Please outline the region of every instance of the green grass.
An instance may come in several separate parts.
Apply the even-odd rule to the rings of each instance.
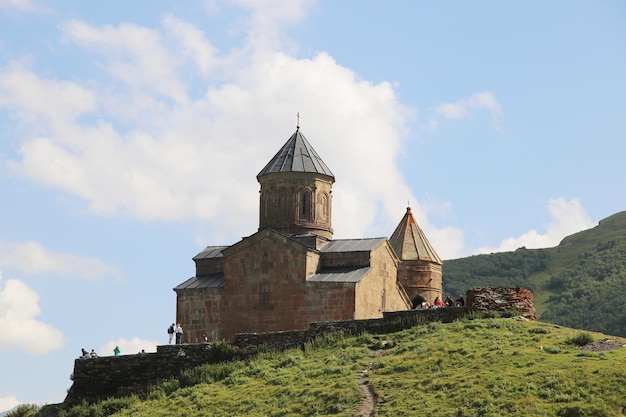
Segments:
[[[509,318],[467,319],[448,324],[436,323],[422,324],[401,332],[353,337],[334,335],[307,345],[303,350],[295,349],[280,353],[265,353],[252,360],[203,366],[187,372],[181,378],[153,387],[145,398],[133,397],[111,399],[95,404],[80,404],[68,409],[54,405],[47,411],[61,417],[84,416],[98,417],[111,415],[120,417],[159,416],[355,416],[364,396],[357,383],[357,375],[374,362],[366,377],[379,396],[375,416],[525,416],[619,416],[626,410],[626,348],[603,352],[581,351],[578,347],[583,341],[604,339],[604,335],[535,322],[522,322]],[[368,348],[385,346],[384,355],[378,356]],[[37,416],[45,417],[45,406]]]
[[[380,396],[376,416],[411,416],[416,414],[434,416],[549,416],[568,415],[611,416],[620,415],[626,404],[626,354],[625,349],[599,353],[580,351],[575,345],[592,334],[586,333],[581,337],[579,331],[533,322],[519,322],[509,319],[486,319],[471,321],[461,321],[433,328],[428,326],[412,329],[394,335],[395,347],[378,362],[368,377]],[[595,335],[599,341],[602,335]]]

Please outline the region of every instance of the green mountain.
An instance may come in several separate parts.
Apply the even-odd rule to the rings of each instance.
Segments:
[[[533,292],[539,320],[576,328],[625,337],[626,333],[626,210],[600,221],[598,226],[564,238],[557,247],[544,249],[530,249],[520,248],[513,252],[496,253],[443,261],[444,294],[464,294],[466,290],[475,286],[518,286],[528,288]]]
[[[437,417],[564,416],[618,416],[626,412],[626,369],[623,365],[626,339],[608,339],[599,333],[589,333],[550,324],[505,318],[476,318],[470,316],[448,324],[436,322],[418,324],[406,330],[386,334],[350,336],[335,333],[297,349],[264,353],[249,359],[202,366],[182,373],[180,377],[151,388],[146,395],[112,398],[94,404],[48,405],[39,410],[15,411],[10,417],[90,417],[239,416],[410,416],[423,415]]]

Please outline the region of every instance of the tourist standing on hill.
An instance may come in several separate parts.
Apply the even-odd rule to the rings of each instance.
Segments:
[[[465,305],[465,301],[463,296],[459,296],[459,297],[456,301],[456,305],[459,306],[463,306]]]
[[[167,331],[169,338],[168,344],[172,344],[173,336],[174,338],[175,329],[175,325],[173,322],[169,327]]]
[[[176,344],[180,344],[182,343],[183,329],[179,322],[176,326],[175,331],[175,335]]]
[[[440,307],[444,305],[443,301],[437,296],[434,302],[434,306],[436,307]]]
[[[118,346],[115,346],[114,351],[113,349],[114,353],[114,356],[119,356],[121,352]]]
[[[445,305],[450,307],[454,307],[455,306],[455,302],[451,296],[449,295],[448,295],[445,301]]]

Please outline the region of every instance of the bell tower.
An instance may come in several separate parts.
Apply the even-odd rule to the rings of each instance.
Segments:
[[[329,239],[333,237],[332,222],[332,185],[335,179],[332,173],[300,131],[299,126],[296,131],[257,176],[260,186],[259,230],[269,228],[294,235],[311,234]]]
[[[428,301],[431,305],[437,297],[442,297],[442,261],[413,217],[410,207],[407,207],[405,215],[389,239],[390,243],[401,262],[398,267],[397,278],[404,288],[414,305],[419,301]]]

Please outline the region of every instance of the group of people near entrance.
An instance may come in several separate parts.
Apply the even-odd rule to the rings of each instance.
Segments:
[[[465,305],[465,302],[463,296],[459,296],[455,301],[449,294],[445,300],[443,302],[439,296],[437,296],[432,305],[425,300],[424,300],[421,305],[422,308],[428,308],[451,307],[461,307]]]
[[[168,344],[172,344],[172,341],[175,340],[175,344],[179,344],[183,343],[183,336],[184,332],[182,327],[180,323],[176,324],[172,323],[169,327],[167,331],[169,338]]]
[[[180,344],[185,343],[183,337],[184,332],[182,327],[180,323],[176,324],[172,323],[168,328],[167,332],[169,337],[168,344],[172,344],[173,340],[175,344]],[[203,343],[209,343],[209,338],[207,333],[203,333],[201,339]]]

